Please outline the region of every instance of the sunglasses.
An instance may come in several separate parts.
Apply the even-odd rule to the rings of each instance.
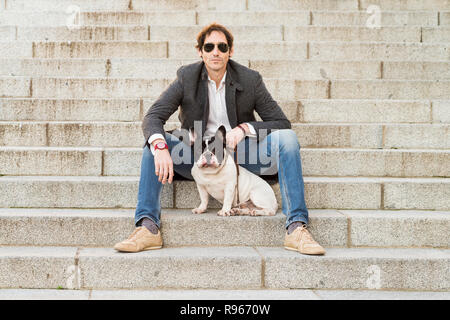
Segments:
[[[214,50],[216,44],[212,43],[208,43],[204,44],[203,48],[205,52],[210,52]],[[222,42],[217,44],[219,50],[224,53],[228,52],[229,48],[227,43],[224,43]]]

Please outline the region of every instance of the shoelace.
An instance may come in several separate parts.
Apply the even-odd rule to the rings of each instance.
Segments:
[[[304,224],[301,228],[300,232],[303,233],[303,234],[307,241],[308,240],[314,242],[314,240],[311,235],[307,229],[307,228]]]
[[[132,241],[130,240],[135,240],[136,238],[137,233],[140,231],[140,228],[136,228],[133,232],[129,237],[127,240]]]

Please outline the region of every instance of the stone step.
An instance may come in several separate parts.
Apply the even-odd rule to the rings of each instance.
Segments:
[[[422,99],[450,99],[450,80],[387,80],[383,79],[369,80],[303,80],[272,78],[265,78],[264,83],[275,100],[324,99],[405,99],[409,100]],[[55,77],[41,78],[15,77],[0,77],[0,97],[67,98],[65,99],[84,98],[148,98],[157,96],[166,89],[173,79],[111,78],[95,78]]]
[[[81,11],[142,11],[195,10],[229,10],[230,7],[236,10],[246,10],[246,0],[231,0],[225,3],[218,0],[192,0],[188,1],[178,0],[157,0],[159,1],[135,0],[131,1],[127,0],[97,0],[93,2],[89,0],[63,0],[59,1],[51,0],[8,0],[6,3],[6,10],[37,11],[39,12],[51,10],[55,11],[65,11],[71,6],[79,7]],[[327,0],[333,8],[333,0]]]
[[[130,24],[133,25],[167,25],[168,20],[173,25],[196,25],[196,11],[157,11],[147,12],[125,11],[103,11],[85,12],[80,6],[80,11],[75,10],[68,13],[64,11],[44,11],[46,12],[32,11],[27,12],[11,10],[0,12],[0,25],[33,26],[39,26],[43,27],[54,26],[68,26],[75,27],[85,25],[101,25],[105,26],[124,25]],[[437,25],[437,23],[428,25]]]
[[[360,124],[334,123],[302,124],[292,124],[292,129],[296,132],[300,145],[304,148],[341,148],[386,149],[450,149],[449,128],[449,124]],[[142,135],[141,122],[20,122],[6,121],[0,123],[1,132],[0,141],[2,146],[27,146],[76,147],[142,147],[145,141]],[[165,124],[165,130],[176,129],[179,123],[173,122]]]
[[[121,300],[234,300],[343,300],[450,300],[450,292],[410,291],[374,290],[326,290],[290,289],[228,290],[205,289],[183,290],[173,290],[168,289],[164,290],[70,290],[48,289],[0,289],[0,299],[5,300]]]
[[[365,41],[380,42],[449,42],[449,28],[441,27],[437,28],[431,27],[424,28],[407,26],[373,28],[354,26],[275,26],[266,25],[258,26],[247,25],[243,26],[233,26],[229,28],[237,41],[253,41],[257,39],[264,39],[264,41],[342,41],[361,42]],[[203,27],[199,25],[174,26],[160,25],[131,25],[97,26],[81,25],[77,27],[69,28],[65,26],[40,27],[36,26],[0,27],[0,33],[6,33],[6,40],[33,41],[75,41],[86,40],[101,41],[114,40],[131,41],[135,40],[170,41],[184,41],[188,39],[195,39]]]
[[[450,6],[448,0],[433,0],[426,3],[410,0],[397,1],[393,0],[364,0],[360,1],[354,0],[323,0],[319,1],[309,0],[305,1],[285,0],[280,1],[276,0],[235,0],[224,3],[222,1],[214,0],[203,1],[201,0],[185,1],[177,0],[163,0],[156,3],[150,2],[143,0],[133,0],[130,4],[130,0],[103,0],[94,2],[87,0],[65,0],[61,1],[49,0],[8,0],[1,4],[7,10],[38,11],[46,11],[51,10],[66,11],[69,6],[74,5],[85,11],[94,11],[98,10],[111,11],[121,11],[134,10],[138,11],[169,10],[228,10],[232,8],[237,11],[243,11],[247,9],[251,11],[294,10],[358,10],[358,8],[365,10],[371,5],[375,5],[382,10],[447,10]]]
[[[305,197],[308,209],[389,209],[434,210],[450,210],[450,178],[427,178],[351,177],[304,177],[305,187]],[[0,186],[3,191],[0,195],[0,207],[41,208],[135,208],[139,181],[139,176],[10,176],[0,176]],[[161,193],[161,207],[182,209],[197,206],[200,202],[195,182],[187,180],[183,181],[175,181],[171,184],[166,184]],[[278,184],[272,184],[280,207],[282,202]],[[215,200],[209,207],[221,208],[220,204]]]
[[[231,7],[235,11],[243,11],[247,9],[246,0],[234,0],[226,2],[215,0],[207,0],[209,1],[197,0],[186,1],[178,0],[165,0],[157,1],[157,3],[144,0],[133,0],[130,5],[130,0],[104,0],[92,2],[88,0],[64,0],[60,1],[50,0],[8,0],[6,3],[6,10],[44,11],[51,10],[65,11],[71,4],[79,7],[84,11],[104,10],[105,11],[125,11],[130,10],[137,11],[170,10],[222,10],[229,11]],[[313,9],[328,10],[337,10],[341,9],[358,10],[358,5],[357,0],[327,0],[315,1],[311,0],[299,2],[290,0],[284,1],[282,5],[268,1],[250,1],[248,4],[248,9],[253,10],[289,10],[293,9],[298,10]]]
[[[450,59],[450,46],[446,44],[412,43],[382,43],[368,42],[364,43],[340,42],[310,42],[308,49],[308,58],[314,60],[332,60],[336,61],[347,60],[387,60],[410,61],[432,61],[436,60],[443,61]]]
[[[313,42],[273,41],[269,42],[257,41],[235,43],[235,53],[233,58],[237,60],[273,59],[277,60],[281,58],[289,60],[306,59],[328,61],[365,61],[369,60],[420,61],[448,61],[450,57],[450,44],[413,43],[351,42],[339,42],[333,41]],[[56,42],[45,41],[39,42],[24,42],[20,41],[8,42],[2,41],[0,45],[0,53],[3,58],[54,58],[58,59],[73,58],[159,58],[182,59],[199,59],[195,46],[195,42],[177,41],[96,41]]]
[[[129,299],[138,300],[450,300],[450,292],[414,291],[372,290],[330,290],[286,289],[228,290],[205,289],[183,290],[89,290],[69,290],[47,289],[0,289],[0,298],[3,300],[131,300]],[[225,312],[216,308],[217,312]],[[272,307],[273,303],[268,303]]]
[[[450,259],[449,250],[439,249],[369,249],[328,248],[326,256],[307,256],[278,247],[203,247],[169,248],[132,254],[120,253],[111,248],[41,247],[15,247],[0,247],[0,266],[1,274],[9,276],[0,278],[0,287],[5,288],[40,288],[47,289],[60,287],[74,289],[217,289],[373,289],[447,291],[450,287],[448,269],[447,267]],[[34,274],[34,277],[23,277],[23,274]],[[152,271],[143,273],[143,269]]]
[[[168,43],[164,41],[103,41],[55,42],[43,41],[45,42],[14,42],[14,46],[18,43],[22,46],[29,44],[33,48],[31,57],[36,58],[114,58],[168,58]],[[23,56],[29,52],[27,50],[24,54],[18,56]],[[15,57],[11,55],[6,55],[6,57]],[[185,59],[186,57],[181,58]]]
[[[450,26],[450,11],[446,11],[444,12],[440,12],[439,16],[440,20],[440,25],[445,26]]]
[[[289,101],[279,100],[278,103],[289,120],[294,124],[298,122],[303,123],[315,123],[319,122],[338,123],[444,123],[450,123],[449,107],[449,100],[391,100],[341,99],[303,99]],[[150,109],[156,98],[142,99],[138,98],[122,99],[106,98],[102,99],[85,99],[81,98],[71,99],[21,98],[0,98],[0,120],[5,121],[90,121],[141,121],[144,113]],[[168,122],[178,122],[178,110],[170,118]],[[259,122],[260,118],[256,113],[256,117]]]
[[[307,176],[325,176],[347,177],[351,176],[418,177],[450,177],[450,150],[404,150],[350,149],[316,149],[302,148],[300,152],[302,161],[303,174]],[[0,172],[3,175],[40,175],[63,176],[125,176],[140,175],[140,167],[142,155],[142,148],[109,148],[45,147],[0,147],[0,163],[3,168]]]
[[[360,99],[445,99],[450,99],[450,81],[428,80],[413,80],[411,81],[401,80],[336,80],[331,82],[329,96],[332,99],[351,99],[355,98]],[[294,96],[301,95],[306,95],[306,93],[298,93],[299,83],[296,88],[297,92]]]
[[[443,61],[337,61],[289,60],[239,60],[238,62],[259,72],[265,78],[283,78],[303,80],[330,79],[379,79],[383,76],[383,79],[424,80],[450,80],[450,62]],[[198,59],[185,60],[181,59],[122,58],[100,59],[58,59],[26,58],[11,58],[7,59],[0,59],[0,76],[66,77],[98,77],[158,79],[163,78],[175,78],[177,69],[184,65],[197,62]]]
[[[320,9],[320,11],[298,11],[294,10],[257,12],[245,11],[247,12],[223,12],[217,11],[197,12],[198,25],[205,25],[212,21],[219,21],[226,25],[273,25],[296,26],[306,26],[310,25],[317,26],[366,26],[368,20],[371,15],[365,11],[333,11]],[[387,11],[382,10],[380,27],[395,26],[438,26],[438,12],[422,11],[417,12]],[[447,12],[441,12],[442,14]]]
[[[374,5],[379,7],[383,10],[428,10],[432,11],[441,10],[447,10],[450,8],[450,4],[449,0],[432,0],[425,2],[413,0],[404,0],[400,1],[392,0],[359,0],[360,10],[366,10],[369,6]]]
[[[234,58],[245,59],[282,59],[300,59],[323,60],[331,61],[378,60],[415,61],[448,61],[450,58],[450,44],[423,43],[409,42],[411,43],[397,42],[386,43],[380,42],[360,42],[338,41],[321,41],[299,42],[286,41],[265,43],[260,41],[259,42],[235,43]],[[199,57],[195,48],[195,42],[189,41],[170,41],[168,45],[168,57],[182,59]]]
[[[322,245],[328,247],[418,247],[450,248],[450,243],[447,235],[450,224],[450,211],[414,211],[404,210],[400,211],[378,210],[311,210],[309,212],[309,229],[316,240]],[[134,229],[134,209],[27,209],[1,208],[0,213],[1,220],[0,229],[0,245],[12,245],[55,246],[112,247],[129,236]],[[216,209],[209,209],[208,213],[197,215],[191,213],[190,209],[163,209],[161,215],[161,230],[165,247],[208,246],[283,246],[285,231],[286,216],[279,211],[275,216],[262,217],[236,216],[224,218],[216,215]],[[223,219],[228,219],[225,225]]]
[[[104,11],[84,12],[81,7],[80,12],[50,11],[43,12],[35,11],[24,12],[11,10],[0,12],[0,25],[35,26],[67,26],[69,21],[71,26],[94,25],[112,26],[117,25],[167,25],[167,21],[171,21],[171,25],[206,25],[213,21],[218,21],[227,26],[260,26],[264,25],[305,26],[311,25],[322,26],[370,26],[378,27],[369,21],[371,15],[365,11],[332,11],[328,10],[310,11],[285,10],[264,12],[246,11],[151,11],[144,12],[128,11]],[[388,11],[382,10],[380,17],[380,27],[397,26],[418,26],[427,27],[438,26],[438,14],[439,18],[440,25],[445,25],[448,11],[435,12],[431,11]]]
[[[348,26],[352,25],[359,26],[369,26],[378,27],[376,24],[376,20],[371,22],[370,17],[374,16],[374,12],[369,13],[365,10],[351,12],[353,11],[311,11],[310,23],[311,25],[334,26]],[[438,26],[438,15],[443,14],[448,12],[424,11],[388,11],[383,8],[380,8],[380,27],[389,26]],[[442,20],[440,20],[440,25],[442,25]]]

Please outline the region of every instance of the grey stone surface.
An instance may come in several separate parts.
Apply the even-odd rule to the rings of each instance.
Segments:
[[[33,53],[35,58],[103,58],[107,57],[112,58],[166,58],[168,49],[167,42],[159,41],[154,42],[150,41],[95,41],[95,44],[91,41],[61,42],[56,42],[45,41],[41,42],[33,42]]]
[[[0,166],[4,168],[1,173],[11,175],[61,175],[98,176],[102,174],[102,149],[97,149],[53,148],[29,147],[0,147]]]
[[[138,253],[120,253],[113,249],[97,248],[81,249],[79,263],[81,270],[83,288],[174,288],[180,289],[184,288],[247,289],[261,288],[261,258],[254,249],[245,247],[210,247],[206,248],[198,247],[189,247],[187,248],[169,248],[162,250],[151,250]]]
[[[45,146],[47,143],[47,124],[42,122],[31,122],[25,123],[8,121],[0,123],[0,145],[5,146]],[[1,101],[0,104],[1,107]]]
[[[394,27],[368,28],[365,26],[358,27],[352,26],[329,26],[325,27],[321,26],[298,26],[292,27],[286,26],[284,34],[284,40],[289,41],[335,41],[362,42],[366,41],[393,42],[416,42],[420,41],[420,27]]]
[[[384,184],[384,205],[385,209],[415,209],[448,210],[450,209],[450,183],[449,179],[441,178],[443,179],[436,178],[434,179],[417,179],[414,181],[398,181],[394,180]]]
[[[140,99],[44,99],[0,99],[0,117],[2,120],[17,121],[25,121],[29,120],[36,121],[134,121],[139,121],[140,107]],[[33,125],[30,123],[22,123],[22,125]]]
[[[381,43],[371,42],[359,43],[333,42],[309,42],[309,57],[313,60],[332,60],[336,61],[347,60],[384,60],[415,61],[445,61],[449,59],[450,55],[448,44],[434,44],[412,43]],[[411,96],[404,99],[411,99]],[[369,96],[363,97],[368,98]]]
[[[348,99],[303,99],[300,101],[299,112],[301,122],[323,122],[346,123],[350,122],[361,123],[396,122],[394,123],[411,122],[418,123],[425,122],[429,122],[431,105],[428,101],[378,100],[360,99],[356,100]]]
[[[390,211],[386,210],[380,211],[353,211],[339,210],[350,219],[350,241],[352,246],[389,247],[387,246],[402,247],[430,247],[437,248],[441,247],[446,248],[450,248],[450,239],[448,235],[450,228],[450,212],[428,211],[412,211],[408,210],[396,211]]]
[[[12,247],[0,247],[0,287],[3,288],[68,288],[77,288],[78,281],[77,270],[75,263],[75,256],[77,248],[67,247],[22,247],[14,246]]]
[[[322,289],[369,289],[422,290],[449,291],[450,284],[449,279],[449,250],[423,249],[352,249],[327,248],[325,256],[309,256],[279,248],[257,248],[265,260],[265,287],[270,288],[285,288],[306,289],[311,288]]]
[[[450,292],[407,291],[365,290],[300,290],[290,289],[272,290],[268,289],[254,290],[211,290],[207,289],[185,290],[68,290],[35,289],[0,289],[0,299],[5,300],[450,300]]]
[[[124,25],[128,24],[135,25],[133,24],[142,25],[167,25],[169,20],[171,25],[192,25],[196,23],[196,11],[178,10],[169,10],[167,11],[149,11],[145,12],[127,11],[118,11],[106,12],[108,11],[86,12],[81,14],[81,18],[86,24],[99,25]],[[158,9],[160,6],[154,6],[153,10]],[[135,1],[132,6],[135,7]]]
[[[0,26],[0,36],[3,41],[10,40],[10,41],[15,40],[15,31],[16,31],[14,26]]]
[[[3,39],[0,43],[0,56],[3,58],[15,58],[19,57],[30,58],[33,56],[33,43],[31,42],[13,42],[3,41]]]
[[[431,0],[426,3],[420,1],[410,0],[399,1],[391,0],[360,0],[360,8],[363,10],[367,9],[371,5],[377,5],[385,10],[444,10],[448,9],[448,5],[447,1],[435,0]]]
[[[347,149],[308,149],[302,148],[301,153],[303,172],[305,176],[379,176],[406,177],[446,177],[450,176],[450,153],[443,150],[434,150],[430,151],[418,150],[369,150]]]
[[[253,26],[249,25],[243,26],[235,26],[231,25],[227,26],[234,37],[240,41],[252,41],[256,38],[263,39],[267,41],[283,41],[283,30],[281,26]],[[196,26],[154,26],[150,25],[150,40],[155,41],[185,41],[191,39],[196,39],[203,26],[200,25]]]
[[[269,290],[265,289],[255,290],[217,290],[200,289],[196,290],[117,290],[113,291],[109,290],[92,290],[91,300],[102,300],[106,299],[113,300],[125,300],[134,299],[138,300],[142,299],[149,300],[318,300],[318,296],[314,294],[312,290]]]
[[[319,124],[292,124],[292,130],[296,131],[301,148],[322,148],[333,147],[370,148],[382,148],[382,126],[375,124],[340,124],[342,125],[321,123]]]
[[[77,290],[45,289],[0,289],[0,300],[88,300],[90,292],[89,290]]]
[[[412,148],[435,149],[450,149],[450,132],[448,124],[400,124],[398,125],[386,125],[384,132],[385,137],[383,147],[386,148]]]
[[[79,121],[75,122],[66,122],[53,122],[48,124],[48,144],[51,146],[87,146],[91,147],[95,146],[110,147],[127,147],[131,146],[138,147],[142,147],[145,141],[143,136],[141,127],[142,123],[140,121],[132,122],[83,122]],[[121,135],[116,133],[121,131]]]
[[[149,35],[147,26],[88,26],[82,25],[79,27],[71,29],[64,26],[49,27],[47,26],[40,27],[32,26],[19,26],[17,29],[17,40],[22,41],[77,41],[81,40],[96,41],[105,41],[124,40],[128,41],[137,40],[148,40]]]
[[[446,100],[437,100],[432,102],[432,114],[433,122],[442,123],[450,123],[450,101]]]
[[[322,10],[358,10],[358,5],[357,1],[351,0],[334,1],[326,0],[318,1],[310,0],[300,1],[280,0],[282,1],[274,0],[248,0],[248,9],[254,11],[288,10],[303,10],[307,9]]]
[[[409,81],[405,80],[335,80],[331,82],[330,95],[331,99],[363,99],[367,98],[376,99],[450,99],[450,95],[448,88],[450,85],[450,81],[414,80]]]
[[[387,11],[383,10],[381,17],[381,26],[401,26],[405,25],[410,26],[437,26],[438,22],[436,12],[420,11],[415,12],[413,11]],[[341,11],[311,11],[312,19],[312,23],[315,25],[346,26],[353,25],[362,26],[366,26],[368,18],[368,13],[365,11],[347,11],[349,12]]]
[[[30,87],[31,80],[28,78],[20,77],[14,78],[16,77],[2,77],[0,80],[0,97],[30,97],[31,94]]]
[[[412,291],[394,291],[372,290],[313,290],[314,293],[324,300],[450,300],[450,292],[446,292]]]
[[[0,244],[7,245],[36,245],[93,246],[113,247],[115,243],[119,242],[127,238],[134,229],[134,209],[18,209],[5,208],[0,210]],[[276,216],[262,217],[237,216],[233,217],[220,217],[211,212],[195,216],[189,209],[183,210],[164,209],[161,214],[161,230],[165,247],[206,246],[232,246],[239,245],[254,246],[282,246],[284,239],[286,218],[280,211]],[[309,210],[309,227],[316,240],[325,246],[347,246],[347,217],[333,210]]]
[[[0,194],[0,207],[31,207],[38,208],[42,207],[71,208],[136,208],[138,184],[138,177],[79,177],[69,176],[65,177],[49,176],[40,176],[8,177],[4,176],[0,178],[1,189],[6,191]],[[173,207],[173,192],[172,185],[166,185],[163,189],[161,196],[161,207]]]
[[[383,79],[411,79],[434,80],[446,80],[450,79],[450,63],[441,61],[442,62],[421,62],[399,61],[383,61]]]
[[[101,0],[94,2],[87,0],[63,0],[56,3],[51,0],[44,0],[37,2],[33,1],[19,0],[8,0],[6,8],[7,10],[26,11],[39,11],[41,12],[49,10],[64,11],[71,5],[75,5],[86,10],[127,10],[129,2],[126,0]]]
[[[335,208],[348,209],[379,209],[381,197],[381,185],[375,180],[363,178],[357,178],[353,179],[349,178],[304,177],[305,187],[305,199],[308,208],[321,209]]]
[[[375,79],[380,78],[380,63],[376,61],[357,61],[345,62],[323,61],[312,61],[306,60],[299,63],[295,60],[250,60],[250,64],[251,68],[259,71],[264,78],[277,78],[282,74],[284,78],[312,80],[317,79]]]
[[[88,98],[102,98],[106,97],[121,98],[129,98],[152,97],[156,96],[162,92],[170,82],[166,79],[121,79],[99,78],[37,78],[33,80],[33,97],[40,98],[66,98],[73,99],[81,97]]]
[[[284,11],[262,12],[257,12],[245,11],[241,12],[233,11],[235,12],[219,11],[201,11],[197,13],[198,25],[206,25],[212,21],[219,21],[225,25],[269,25],[308,25],[310,19],[308,11]]]
[[[61,59],[11,59],[0,59],[0,75],[7,76],[32,76],[36,77],[49,76],[56,76],[65,77],[69,76],[80,77],[106,77],[106,59],[81,59],[77,60]]]

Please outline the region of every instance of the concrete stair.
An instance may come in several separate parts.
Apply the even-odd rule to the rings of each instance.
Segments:
[[[111,297],[238,297],[261,299],[292,299],[414,297],[434,297],[447,299],[450,291],[450,130],[450,0],[381,0],[228,0],[157,0],[0,0],[0,289],[0,296],[47,295],[88,299]],[[282,107],[299,139],[311,233],[328,250],[324,257],[305,256],[283,249],[285,217],[281,210],[281,197],[278,182],[269,180],[278,200],[280,211],[273,217],[217,217],[220,203],[212,199],[207,214],[194,216],[190,211],[200,202],[194,181],[177,181],[162,190],[162,233],[166,249],[135,254],[118,254],[111,246],[127,237],[133,230],[143,142],[140,123],[153,102],[174,78],[178,67],[198,60],[194,39],[203,26],[215,20],[229,27],[235,38],[235,61],[260,72],[269,91]],[[60,290],[13,291],[17,288],[52,289],[59,288],[78,289],[59,295]],[[178,127],[178,111],[165,123],[166,130]],[[375,12],[367,12],[369,5],[375,5]]]

